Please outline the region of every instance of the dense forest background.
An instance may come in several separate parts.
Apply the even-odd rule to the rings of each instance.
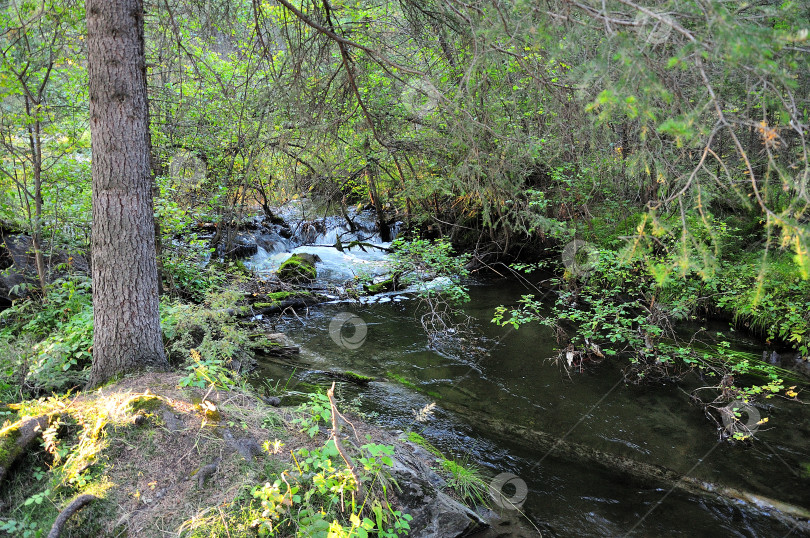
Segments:
[[[146,2],[147,59],[157,215],[163,235],[182,233],[195,221],[227,223],[253,209],[256,201],[268,203],[306,194],[340,205],[372,204],[382,221],[403,220],[412,228],[447,236],[485,260],[519,256],[523,248],[550,239],[566,240],[578,234],[634,236],[633,247],[665,254],[655,271],[661,282],[674,274],[710,276],[733,243],[755,233],[757,245],[791,251],[803,275],[807,274],[805,220],[806,186],[807,6],[799,2],[745,4],[718,2],[664,3],[644,7],[629,1],[592,5],[573,2],[503,4],[484,2],[311,3],[310,2]],[[5,2],[2,65],[3,220],[31,234],[37,251],[88,248],[89,147],[83,15],[81,3]],[[188,258],[168,249],[163,266],[181,270]],[[40,268],[41,285],[52,268]]]

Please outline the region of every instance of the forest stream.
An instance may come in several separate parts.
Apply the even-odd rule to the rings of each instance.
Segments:
[[[594,465],[607,453],[624,461],[659,466],[699,482],[801,507],[809,507],[806,469],[810,458],[810,423],[807,409],[776,399],[761,414],[770,418],[751,446],[719,442],[719,433],[687,395],[703,383],[694,375],[676,384],[627,385],[616,362],[606,361],[569,373],[549,359],[556,356],[554,337],[549,329],[535,325],[514,330],[489,323],[498,304],[511,305],[531,290],[514,279],[468,281],[470,298],[463,311],[473,319],[472,332],[463,337],[448,336],[432,345],[419,320],[419,300],[397,291],[357,301],[337,300],[267,322],[301,348],[300,356],[287,364],[269,360],[260,363],[261,378],[287,385],[286,405],[333,381],[324,371],[353,371],[378,379],[365,386],[339,381],[339,399],[379,424],[398,430],[418,432],[445,453],[479,466],[488,477],[502,476],[504,494],[512,499],[543,536],[797,536],[805,531],[773,516],[767,503],[736,501],[728,496],[699,495],[642,479],[608,465]],[[323,261],[317,264],[327,280],[362,265],[384,270],[385,256],[379,253],[340,254],[331,247],[301,247],[295,251],[317,252]],[[734,332],[719,322],[709,326],[709,336],[722,330],[734,349],[761,354],[763,344]],[[433,402],[438,404],[430,420],[415,422],[413,412]],[[262,250],[253,259],[254,268],[270,270],[273,256]],[[563,439],[568,452],[552,451],[542,439]],[[312,242],[328,246],[332,230]],[[684,331],[697,331],[698,325],[682,327]]]
[[[810,537],[810,1],[400,0],[395,2],[308,0],[0,0],[0,538],[209,537],[411,538],[638,537]]]

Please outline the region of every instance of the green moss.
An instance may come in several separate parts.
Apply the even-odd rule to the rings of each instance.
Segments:
[[[357,384],[362,385],[366,385],[370,382],[375,380],[376,378],[368,376],[363,375],[355,372],[350,371],[346,371],[340,372],[331,371],[329,372],[323,372],[330,377]]]
[[[410,388],[414,390],[418,390],[418,387],[413,383],[404,377],[400,375],[394,373],[388,372],[387,376],[403,386]]]
[[[347,371],[342,373],[343,376],[357,382],[362,383],[368,383],[375,380],[375,377],[366,376],[355,372]]]
[[[20,435],[19,429],[22,423],[21,421],[0,430],[0,466],[5,466],[11,463],[7,460],[13,455],[16,455],[15,445]]]
[[[303,283],[310,282],[316,279],[317,273],[314,262],[297,254],[293,254],[292,256],[282,263],[277,272],[279,279],[286,282],[295,283]]]
[[[406,439],[411,442],[425,449],[442,460],[447,461],[438,449],[428,442],[424,437],[417,433],[411,431],[406,434]]]
[[[264,350],[283,347],[283,344],[269,339],[264,337],[260,337],[254,341],[249,344],[252,349]]]
[[[264,297],[267,301],[257,302],[252,306],[259,309],[266,308],[270,308],[278,305],[282,301],[290,299],[299,298],[311,297],[313,294],[307,291],[279,291],[266,294]]]
[[[162,400],[158,396],[152,395],[139,395],[124,404],[129,406],[133,413],[142,410],[149,412],[157,410],[162,404]]]
[[[374,284],[366,284],[365,289],[366,293],[371,294],[376,294],[395,290],[395,281],[394,276],[381,282]]]

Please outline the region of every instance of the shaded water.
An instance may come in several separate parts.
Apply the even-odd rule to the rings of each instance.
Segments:
[[[311,308],[303,324],[296,318],[278,320],[275,326],[303,348],[297,369],[267,362],[260,367],[263,375],[282,384],[293,373],[290,389],[303,390],[304,382],[326,386],[333,381],[316,371],[349,370],[381,378],[365,388],[339,382],[339,397],[385,426],[418,431],[446,453],[477,463],[490,477],[509,471],[525,481],[529,491],[522,511],[547,536],[732,536],[799,536],[766,513],[730,502],[722,503],[642,485],[622,475],[565,458],[550,456],[527,441],[483,425],[479,417],[524,426],[607,452],[658,465],[713,483],[734,487],[804,507],[810,506],[810,479],[801,475],[802,464],[810,463],[808,412],[797,404],[774,400],[775,409],[767,412],[770,430],[757,432],[758,441],[750,449],[717,442],[718,434],[697,407],[689,405],[686,393],[700,381],[688,379],[683,385],[625,386],[621,371],[607,362],[570,377],[546,359],[554,355],[554,340],[546,328],[527,326],[516,331],[489,324],[497,304],[514,304],[526,290],[510,280],[472,287],[466,311],[477,321],[480,340],[460,342],[449,352],[432,350],[416,315],[417,301],[392,301],[381,304],[332,303]],[[341,348],[329,335],[330,320],[341,311],[358,315],[368,327],[366,340],[356,349]],[[412,411],[432,402],[439,405],[431,421],[415,424]],[[733,345],[741,350],[759,351],[754,343],[739,338]]]

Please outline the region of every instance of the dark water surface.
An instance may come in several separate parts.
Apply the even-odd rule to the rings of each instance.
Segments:
[[[296,392],[311,389],[303,382],[327,386],[332,382],[318,370],[349,370],[384,379],[364,387],[339,382],[339,397],[383,425],[421,433],[446,454],[477,464],[489,476],[512,472],[525,482],[529,490],[522,510],[544,536],[796,536],[801,534],[763,512],[739,503],[710,501],[632,480],[625,475],[570,458],[550,456],[530,440],[503,433],[486,423],[514,424],[553,435],[593,449],[668,468],[682,474],[805,507],[810,507],[810,479],[802,464],[810,464],[810,408],[774,398],[775,408],[762,414],[769,417],[768,431],[760,430],[752,448],[718,443],[718,434],[699,408],[689,404],[687,392],[699,385],[696,378],[677,386],[673,384],[642,387],[624,385],[621,370],[607,362],[570,376],[548,359],[554,355],[554,341],[549,329],[529,325],[515,331],[489,324],[496,306],[514,304],[527,290],[513,281],[472,286],[466,312],[475,320],[480,339],[459,341],[441,353],[432,349],[416,315],[417,301],[409,300],[379,304],[332,303],[311,308],[307,317],[279,319],[275,328],[286,333],[303,351],[289,387]],[[366,339],[355,350],[339,345],[329,336],[330,321],[342,311],[357,315],[367,327]],[[260,367],[263,376],[283,384],[294,368],[267,362]],[[413,410],[432,402],[438,404],[431,421],[415,424]],[[732,343],[736,349],[761,352],[756,343],[739,337]]]

